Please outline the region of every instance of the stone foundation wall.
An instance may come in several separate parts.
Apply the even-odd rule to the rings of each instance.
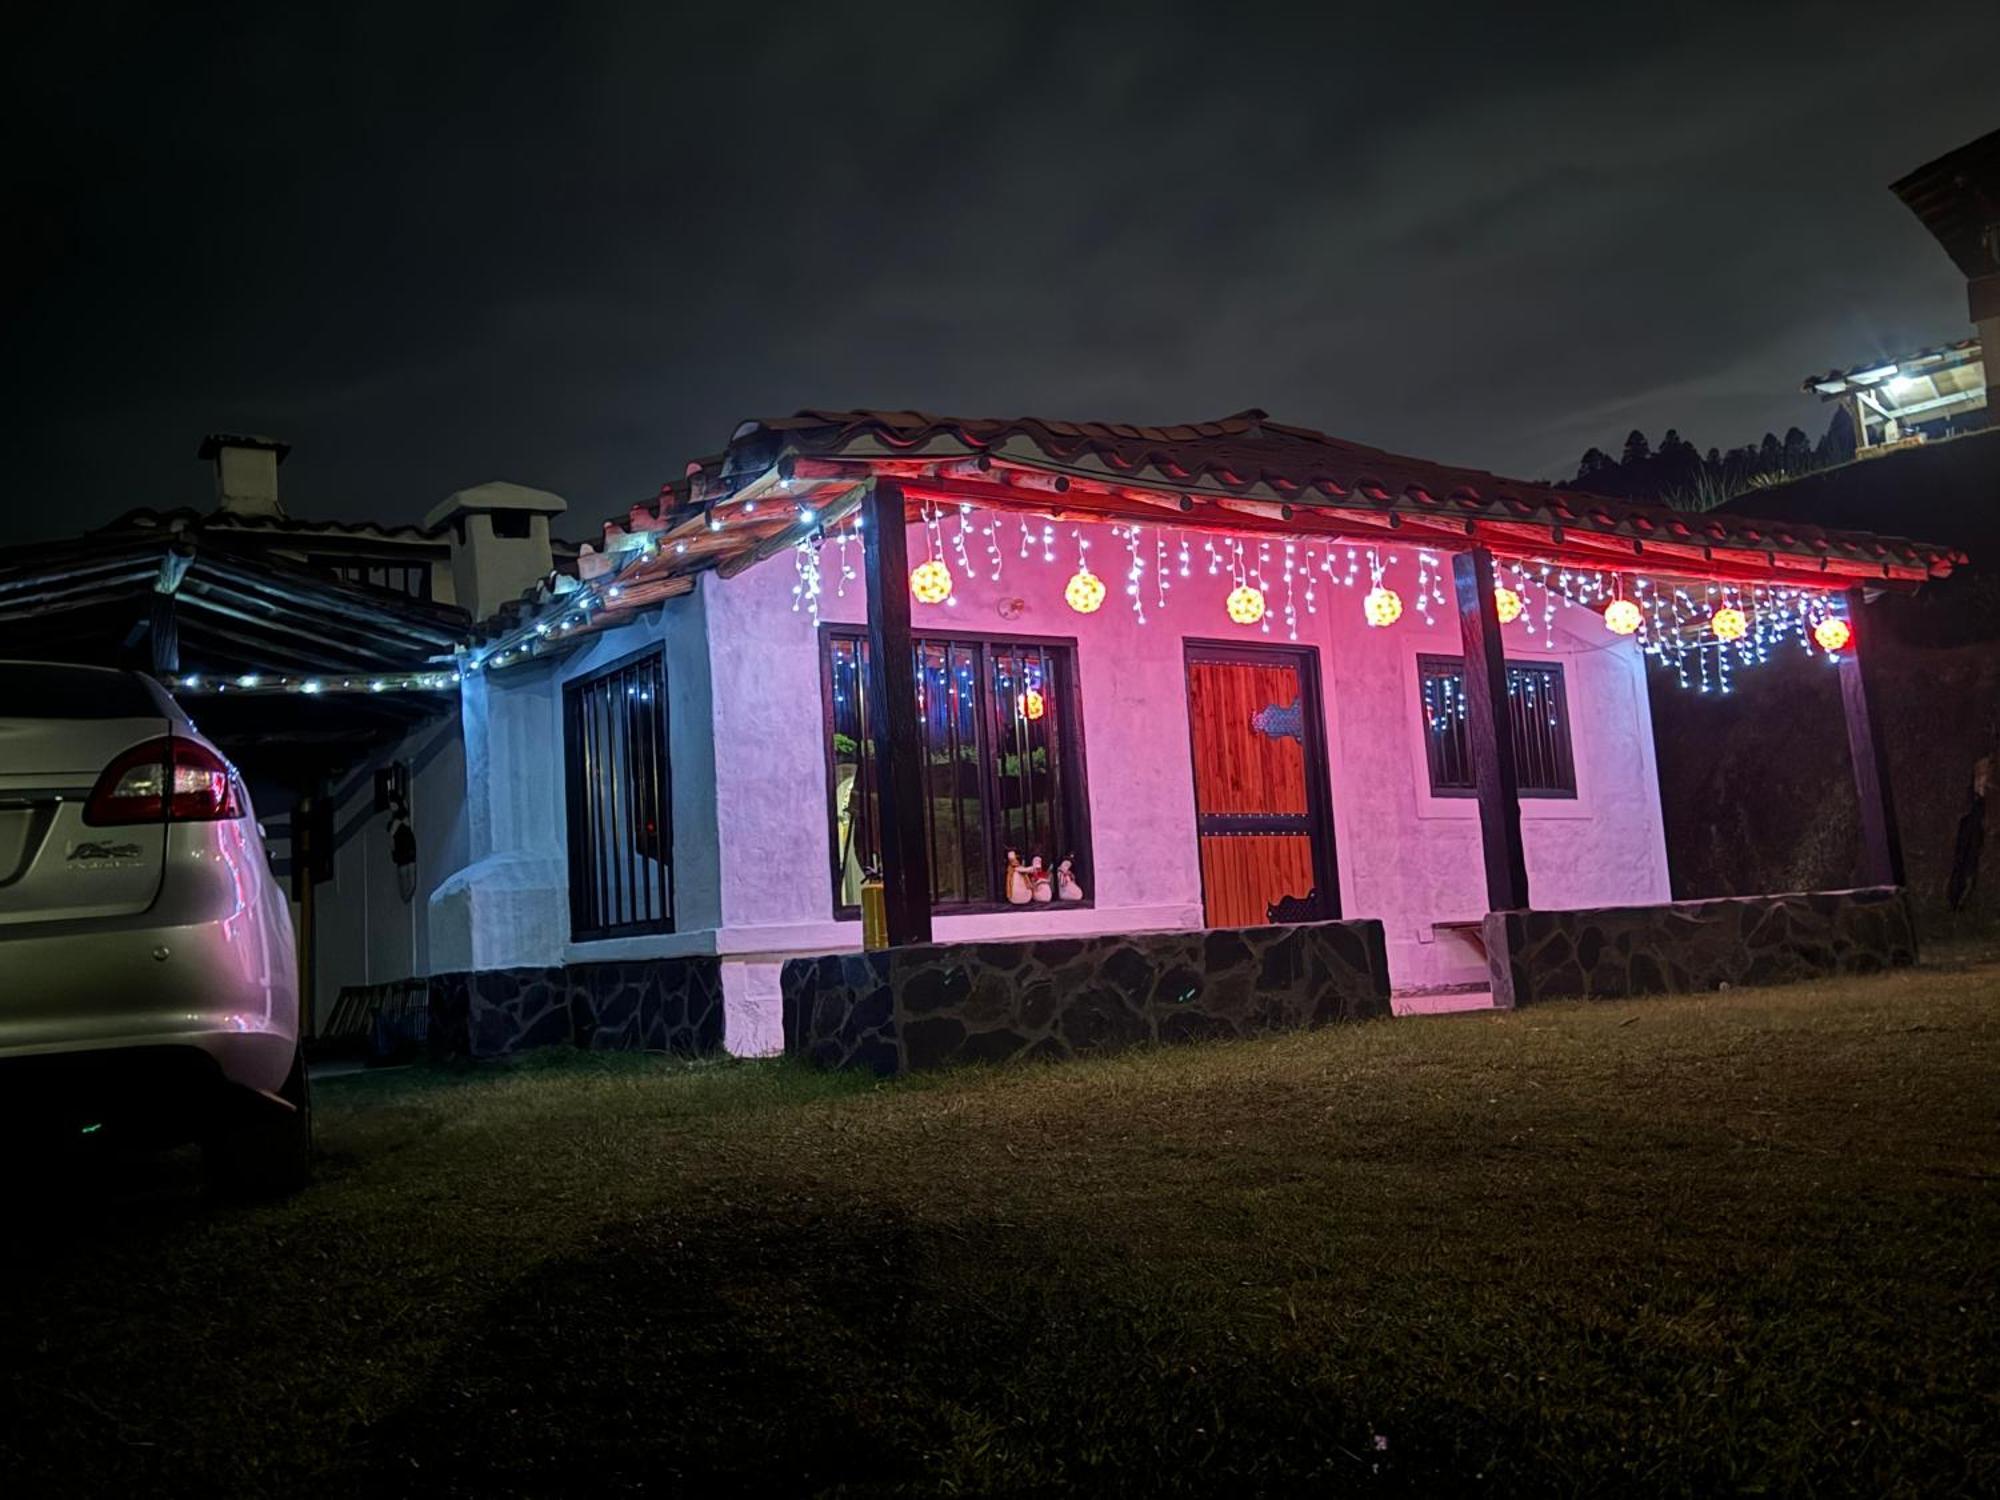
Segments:
[[[1371,920],[1091,937],[935,944],[789,961],[781,975],[786,1051],[825,1067],[863,1067],[887,1075],[966,1062],[994,1062],[1015,1058],[1055,1059],[1146,1043],[1243,1036],[1391,1015],[1383,926]]]
[[[699,1055],[720,1051],[723,1040],[723,1006],[719,959],[711,956],[687,957],[448,973],[431,977],[429,1045],[432,1056],[490,1058],[545,1046],[568,1044],[595,1050],[647,1050]]]
[[[1904,891],[1885,887],[1568,911],[1531,910],[1488,914],[1484,929],[1497,1006],[1557,999],[1605,999],[1655,993],[1711,991],[1719,987],[1780,984],[1839,974],[1869,973],[1916,962],[1916,939]]]

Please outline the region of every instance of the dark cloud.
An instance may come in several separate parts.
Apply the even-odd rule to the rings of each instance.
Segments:
[[[194,442],[213,427],[275,432],[297,445],[283,484],[296,514],[410,518],[459,485],[503,476],[565,492],[586,523],[650,492],[747,416],[836,403],[1173,421],[1255,406],[1362,441],[1532,476],[1556,474],[1635,424],[1725,446],[1824,415],[1795,388],[1805,372],[1964,333],[1963,283],[1884,184],[1995,123],[1981,79],[2000,37],[1991,6],[1927,6],[1920,25],[1895,26],[1877,4],[1802,7],[1214,7],[629,7],[347,5],[340,8],[77,6],[39,12],[9,59],[8,402],[15,438],[6,530],[17,536],[65,532],[134,504],[206,499]]]

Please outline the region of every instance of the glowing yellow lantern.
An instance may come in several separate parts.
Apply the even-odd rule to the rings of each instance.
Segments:
[[[933,605],[942,603],[950,597],[953,585],[951,574],[944,562],[934,559],[922,563],[912,570],[910,580],[911,592],[918,602]]]
[[[1642,622],[1642,614],[1638,605],[1630,600],[1616,598],[1607,607],[1604,614],[1605,625],[1613,633],[1621,636],[1630,635],[1639,629]]]
[[[1819,621],[1814,627],[1813,633],[1815,641],[1825,652],[1834,653],[1846,647],[1852,641],[1852,628],[1847,620],[1837,616],[1831,616]]]
[[[1070,608],[1082,615],[1097,612],[1106,597],[1106,587],[1102,580],[1086,567],[1080,567],[1076,573],[1069,579],[1065,589],[1065,598]]]
[[[1399,595],[1392,589],[1377,584],[1364,598],[1364,612],[1368,625],[1375,627],[1386,627],[1395,623],[1403,613],[1403,605]]]
[[[1042,720],[1046,710],[1045,700],[1041,692],[1035,689],[1029,689],[1019,696],[1019,709],[1023,718],[1030,721]]]
[[[1520,616],[1524,606],[1520,595],[1514,590],[1501,586],[1494,589],[1494,600],[1497,617],[1501,623],[1510,623]]]
[[[1748,623],[1744,612],[1732,606],[1725,606],[1714,613],[1710,621],[1712,632],[1718,641],[1729,642],[1740,640],[1747,633]]]
[[[1261,590],[1246,583],[1235,588],[1229,595],[1226,602],[1227,613],[1233,622],[1243,625],[1256,624],[1265,614],[1265,600]]]

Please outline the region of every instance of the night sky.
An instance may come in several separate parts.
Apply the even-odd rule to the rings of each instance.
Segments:
[[[1828,412],[1796,389],[1806,373],[1969,334],[1962,279],[1885,184],[1994,125],[2000,7],[1976,4],[1665,7],[1483,7],[1477,20],[1437,6],[1214,7],[1200,20],[1089,5],[628,7],[361,5],[208,9],[195,21],[161,4],[43,6],[9,38],[5,321],[10,477],[0,537],[59,536],[134,506],[212,503],[196,442],[211,429],[272,433],[295,444],[280,489],[293,515],[414,520],[451,489],[499,477],[564,493],[576,537],[723,444],[740,418],[855,405],[1154,422],[1209,418],[1251,406],[1358,441],[1534,478],[1567,475],[1588,444],[1615,447],[1633,425],[1727,448],[1796,422],[1817,437]]]

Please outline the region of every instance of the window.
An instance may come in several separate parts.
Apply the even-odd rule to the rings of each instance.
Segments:
[[[370,588],[386,590],[419,599],[429,599],[431,595],[431,566],[427,563],[406,565],[369,562],[336,561],[323,564],[333,576],[347,583]]]
[[[1575,798],[1576,787],[1570,727],[1562,667],[1549,663],[1509,662],[1507,715],[1513,731],[1519,793],[1524,797]],[[1464,698],[1462,657],[1419,656],[1420,688],[1430,786],[1433,796],[1472,795],[1474,784]]]
[[[1073,651],[1066,645],[1009,639],[923,637],[915,641],[919,730],[923,746],[924,814],[934,905],[942,910],[1005,906],[1005,865],[1010,848],[1025,865],[1039,854],[1048,868],[1069,857],[1086,892],[1090,890],[1082,750],[1074,688]],[[824,637],[833,902],[842,915],[857,911],[862,874],[879,862],[879,794],[869,739],[865,636],[851,629],[829,629]]]
[[[563,690],[568,801],[567,820],[572,940],[673,930],[672,844],[664,663],[655,649],[627,659],[594,676],[568,683]]]

